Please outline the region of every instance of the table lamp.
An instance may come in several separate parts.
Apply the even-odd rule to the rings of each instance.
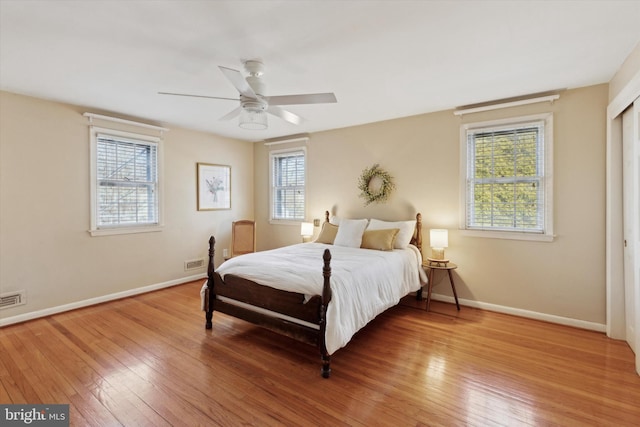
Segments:
[[[448,230],[444,229],[430,229],[430,245],[432,249],[432,257],[427,259],[432,262],[443,263],[445,264],[449,262],[449,260],[445,258],[444,249],[448,247]]]
[[[301,225],[301,233],[303,244],[309,237],[313,236],[314,230],[314,224],[309,222],[302,222]]]

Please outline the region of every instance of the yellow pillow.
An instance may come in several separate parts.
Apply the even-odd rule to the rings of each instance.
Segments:
[[[332,224],[326,221],[323,225],[318,237],[315,241],[317,243],[333,244],[338,231],[338,226]]]
[[[363,233],[361,248],[388,251],[393,249],[399,231],[398,227],[393,229],[369,230]]]

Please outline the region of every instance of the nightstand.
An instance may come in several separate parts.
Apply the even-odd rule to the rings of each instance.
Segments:
[[[456,269],[457,265],[453,263],[449,262],[445,263],[441,262],[429,261],[425,261],[421,266],[427,271],[428,277],[428,292],[427,297],[426,310],[429,311],[430,303],[431,299],[432,289],[434,281],[435,272],[439,270],[447,271],[449,279],[454,296],[457,308],[457,310],[460,310],[460,306],[458,300],[457,294],[454,283],[452,274],[452,270]],[[418,293],[418,299],[421,299],[422,295],[422,288]]]

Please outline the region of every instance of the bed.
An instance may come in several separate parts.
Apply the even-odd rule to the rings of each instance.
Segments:
[[[213,236],[209,239],[208,279],[202,290],[207,329],[211,329],[214,310],[233,316],[318,347],[321,358],[321,376],[329,379],[331,355],[348,343],[353,335],[379,314],[398,303],[400,299],[411,292],[420,290],[427,280],[421,265],[421,214],[417,214],[415,220],[391,222],[372,220],[344,220],[339,224],[331,224],[327,211],[322,230],[316,241],[239,256],[226,261],[216,270],[214,266],[215,240]],[[366,221],[366,232],[360,231],[363,249],[354,244],[344,245],[346,232],[353,229],[356,221]],[[395,235],[389,244],[389,234]],[[346,236],[347,242],[354,236]]]

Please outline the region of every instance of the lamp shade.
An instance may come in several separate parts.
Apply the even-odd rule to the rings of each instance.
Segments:
[[[448,230],[444,229],[430,229],[430,246],[433,248],[448,248]]]
[[[301,225],[301,236],[303,236],[307,237],[312,236],[314,231],[314,227],[313,223],[306,222],[302,222]]]

